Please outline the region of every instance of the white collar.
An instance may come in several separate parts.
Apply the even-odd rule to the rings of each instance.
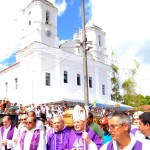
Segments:
[[[4,127],[4,130],[9,131],[11,127],[11,125],[7,128]]]
[[[123,149],[120,149],[116,141],[113,140],[113,142],[114,150],[129,150],[133,148],[136,142],[136,140],[134,136],[135,135],[130,134],[130,138],[131,140],[129,144]]]
[[[28,132],[33,132],[38,128],[34,127],[33,129],[29,130],[26,128],[25,130]]]

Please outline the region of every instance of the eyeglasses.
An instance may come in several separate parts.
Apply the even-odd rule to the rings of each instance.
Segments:
[[[25,120],[24,121],[27,119],[21,119],[21,121]]]
[[[27,124],[32,124],[34,122],[29,122],[31,121],[27,122],[25,123]]]
[[[115,125],[111,124],[113,125],[108,125],[108,129],[114,130],[112,129],[117,129],[121,126],[123,126],[121,125],[123,124]]]

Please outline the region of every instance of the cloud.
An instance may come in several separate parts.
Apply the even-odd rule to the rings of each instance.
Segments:
[[[6,0],[1,2],[0,15],[0,23],[1,21],[0,28],[0,42],[1,40],[0,47],[0,59],[1,61],[8,57],[16,51],[16,46],[19,44],[15,42],[18,41],[18,28],[15,27],[18,27],[17,20],[17,19],[19,12],[19,0],[12,0],[14,1],[8,0]]]
[[[0,34],[0,42],[1,40],[0,47],[0,62],[2,62],[6,59],[10,57],[9,56],[15,53],[19,48],[19,41],[20,35],[17,33],[20,33],[21,27],[20,29],[20,24],[19,20],[21,15],[21,10],[31,2],[31,0],[4,0],[6,1],[1,1],[0,12]],[[58,14],[61,15],[65,12],[67,5],[65,0],[51,0],[49,1],[54,3],[54,4],[58,9]]]
[[[54,5],[58,10],[58,16],[64,15],[63,14],[65,11],[67,7],[67,5],[66,0],[49,0],[50,2],[54,4]]]
[[[136,54],[135,56],[138,57],[140,57],[142,61],[142,63],[146,64],[150,64],[150,38],[149,40],[143,41],[139,46],[139,50]]]
[[[126,70],[126,72],[130,69],[133,64],[133,60],[138,60],[136,61],[140,62],[140,66],[138,76],[138,84],[142,89],[138,91],[142,91],[145,95],[146,91],[150,96],[150,92],[147,89],[148,85],[150,84],[150,80],[146,77],[148,72],[150,64],[150,58],[149,60],[150,52],[150,43],[149,45],[150,39],[150,29],[149,31],[150,23],[150,13],[149,4],[150,4],[149,0],[90,0],[91,6],[91,12],[92,20],[93,18],[95,24],[101,27],[106,33],[107,39],[106,43],[108,48],[108,50],[115,50],[115,51],[117,55],[117,60],[123,71]]]
[[[114,45],[113,46],[117,47],[119,42],[120,44],[122,41],[130,39],[138,41],[146,37],[150,37],[150,32],[149,28],[150,24],[150,20],[148,19],[150,16],[149,4],[148,0],[120,0],[97,0],[99,1],[94,0],[90,0],[91,4],[91,10],[92,18],[99,26],[103,28],[104,31],[111,36],[111,39]]]

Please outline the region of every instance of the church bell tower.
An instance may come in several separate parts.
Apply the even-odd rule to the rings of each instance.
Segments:
[[[47,45],[51,47],[56,47],[56,49],[59,45],[59,40],[57,34],[57,9],[52,3],[47,0],[32,0],[22,11],[22,17],[21,44],[21,49],[23,49],[31,44],[35,42],[41,43]]]

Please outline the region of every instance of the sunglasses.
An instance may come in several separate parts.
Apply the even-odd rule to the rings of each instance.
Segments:
[[[31,121],[27,122],[25,123],[27,124],[32,124],[34,122],[29,122]]]
[[[24,121],[27,119],[21,119],[21,121],[25,120]]]

